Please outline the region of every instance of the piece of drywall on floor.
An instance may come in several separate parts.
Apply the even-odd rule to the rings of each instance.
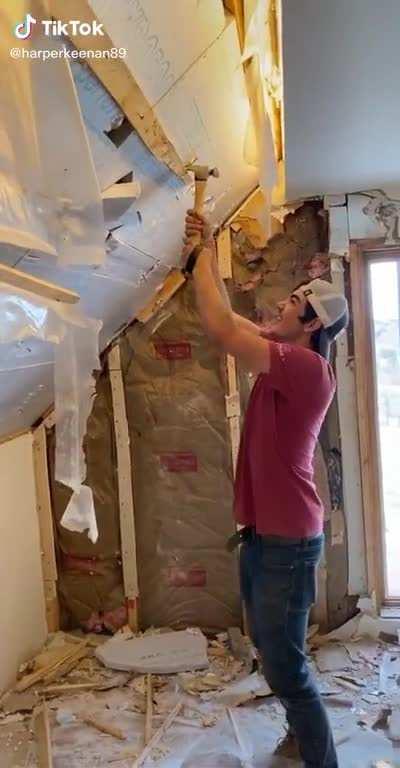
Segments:
[[[400,49],[398,44],[399,0],[383,0],[382,4],[373,0],[302,0],[282,0],[283,65],[286,184],[287,199],[326,193],[340,193],[363,189],[380,188],[398,183],[400,167],[400,144],[398,140],[398,127],[400,119],[400,102],[396,75],[400,67]]]
[[[40,648],[47,635],[41,564],[41,552],[37,514],[31,432],[0,445],[0,486],[2,501],[2,510],[0,526],[0,584],[1,647],[0,660],[0,693],[13,684],[20,664],[25,661]]]
[[[174,84],[192,64],[213,42],[222,31],[225,24],[225,16],[222,0],[176,0],[172,3],[155,0],[119,0],[117,14],[114,5],[107,0],[89,0],[91,7],[98,18],[104,25],[114,44],[118,47],[126,47],[126,55],[125,62],[152,107]]]

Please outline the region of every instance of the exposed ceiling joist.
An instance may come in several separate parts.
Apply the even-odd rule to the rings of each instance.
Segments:
[[[184,164],[166,135],[159,121],[142,91],[129,70],[123,58],[86,58],[85,61],[118,104],[143,141],[157,159],[164,163],[176,174],[182,178],[185,174]],[[52,0],[48,0],[48,7],[54,18],[66,23],[73,19],[78,19],[91,25],[98,20],[86,0]],[[96,35],[74,35],[72,42],[77,49],[84,51],[108,51],[116,47],[105,31],[104,36]]]
[[[244,0],[224,0],[224,5],[229,12],[235,17],[240,45],[242,52],[244,48],[245,34],[245,25],[244,4]]]
[[[43,298],[70,304],[76,304],[80,299],[79,294],[58,285],[33,276],[29,274],[8,266],[4,264],[0,264],[0,283],[5,283],[9,286],[25,290],[35,294]]]

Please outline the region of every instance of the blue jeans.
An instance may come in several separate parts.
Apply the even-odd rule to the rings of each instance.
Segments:
[[[241,586],[251,637],[261,656],[265,678],[274,693],[285,707],[289,726],[297,738],[301,756],[307,768],[339,768],[332,733],[324,705],[308,666],[305,653],[305,646],[309,612],[316,596],[316,573],[323,546],[323,536],[291,542],[290,539],[257,535],[253,529],[248,529],[248,536],[241,546],[240,557]]]

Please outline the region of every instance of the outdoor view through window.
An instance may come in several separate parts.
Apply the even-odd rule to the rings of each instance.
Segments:
[[[386,598],[400,599],[400,559],[399,552],[400,530],[400,319],[399,315],[400,293],[400,260],[394,260],[370,263],[370,270],[375,346],[375,363],[377,387],[382,486],[383,511],[384,515],[384,537],[386,577]]]

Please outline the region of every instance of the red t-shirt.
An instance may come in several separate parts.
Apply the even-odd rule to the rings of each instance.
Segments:
[[[269,373],[259,375],[253,388],[248,407],[240,447],[236,474],[234,512],[236,521],[241,524],[255,527],[258,533],[298,538],[319,535],[323,529],[323,507],[313,480],[313,458],[317,440],[325,415],[335,391],[335,381],[332,369],[328,362],[318,354],[305,348],[284,343],[270,342],[271,364]]]

